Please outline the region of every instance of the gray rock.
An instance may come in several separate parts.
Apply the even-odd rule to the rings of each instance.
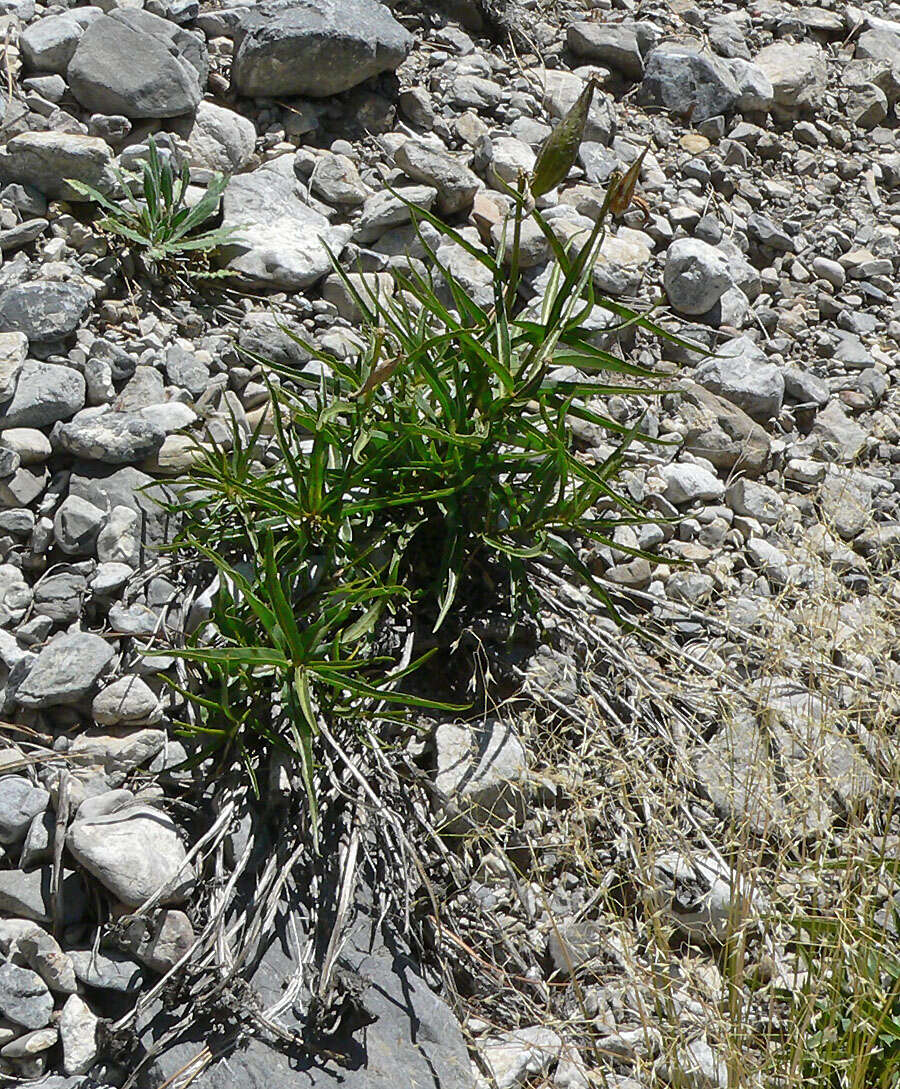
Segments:
[[[675,571],[671,574],[666,583],[666,594],[671,600],[691,605],[700,605],[708,601],[711,596],[715,586],[715,582],[712,576],[700,571],[685,570]]]
[[[453,1089],[475,1089],[475,1078],[459,1025],[445,1003],[427,987],[408,958],[400,952],[377,950],[371,955],[346,947],[338,960],[338,968],[366,982],[361,996],[362,1014],[368,1023],[363,1033],[348,1026],[346,1019],[331,1046],[355,1057],[352,1065],[341,1068],[341,1089]],[[328,1089],[334,1085],[334,1070],[313,1056],[292,1057],[256,1038],[229,1052],[200,1072],[192,1084],[192,1089],[228,1089],[302,1084],[307,1089]],[[169,1082],[198,1051],[204,1037],[198,1031],[169,1048],[146,1068],[139,1089],[147,1089]],[[298,965],[270,947],[251,982],[266,1004],[275,1002]],[[161,1018],[152,1035],[157,1037],[165,1031],[169,1022]],[[271,945],[280,945],[278,936]]]
[[[262,311],[251,311],[242,321],[238,341],[241,350],[267,361],[300,367],[311,359],[310,352],[294,339],[290,333],[301,339],[307,339],[306,331],[296,326],[287,318],[279,319],[273,314]]]
[[[0,1055],[7,1059],[27,1059],[49,1049],[57,1043],[58,1033],[56,1026],[49,1027],[35,1030],[22,1035],[0,1049]]]
[[[165,747],[166,741],[164,731],[138,727],[107,727],[102,729],[87,730],[76,738],[70,746],[69,755],[74,766],[88,768],[92,774],[102,775],[107,786],[113,788],[121,786],[130,772],[141,766],[147,766]]]
[[[311,191],[328,203],[338,208],[357,207],[364,203],[369,191],[363,182],[353,161],[346,155],[326,154],[317,159],[310,178]]]
[[[412,217],[409,205],[431,210],[437,196],[437,191],[433,187],[420,185],[398,188],[395,192],[385,191],[374,194],[366,199],[354,235],[354,242],[369,243],[376,241],[391,228],[411,223]]]
[[[846,279],[846,272],[839,262],[818,255],[812,260],[811,267],[813,272],[839,290],[843,287]]]
[[[871,478],[862,473],[829,465],[818,496],[824,524],[838,533],[843,540],[851,541],[859,535],[872,520],[873,498],[873,483]]]
[[[817,43],[807,42],[776,42],[762,49],[756,57],[755,62],[772,84],[775,105],[782,114],[793,116],[817,112],[822,106],[826,88],[827,72],[824,52]]]
[[[702,941],[724,943],[751,911],[761,903],[740,875],[728,869],[712,855],[671,852],[658,856],[653,865],[654,888],[649,898],[653,908],[663,911],[681,932]]]
[[[139,991],[145,979],[141,966],[125,955],[111,951],[100,952],[89,949],[72,949],[69,954],[77,978],[83,983],[91,987],[127,994]]]
[[[166,349],[166,373],[171,384],[188,391],[195,398],[200,397],[208,387],[210,379],[209,366],[197,357],[195,353],[181,344],[176,343]]]
[[[567,43],[570,50],[578,56],[611,67],[631,79],[640,80],[644,74],[644,62],[636,28],[628,23],[616,24],[585,21],[575,21],[570,24],[567,34]]]
[[[172,127],[186,139],[188,147],[188,161],[190,166],[209,170],[224,174],[233,174],[246,168],[253,158],[256,144],[256,130],[252,121],[233,111],[204,99],[199,104],[195,113],[184,120],[174,123]]]
[[[56,637],[39,653],[16,691],[15,699],[24,707],[37,708],[70,704],[78,701],[89,693],[114,656],[113,648],[100,636],[82,632],[74,632]]]
[[[77,620],[81,613],[83,600],[87,587],[87,579],[82,572],[75,570],[58,570],[45,576],[36,584],[34,610],[36,614],[46,617],[58,624],[68,624]]]
[[[127,676],[119,679],[100,691],[94,699],[92,706],[92,714],[97,723],[103,725],[143,725],[158,722],[161,717],[161,709],[157,696],[145,681],[135,676]]]
[[[48,281],[19,284],[8,288],[0,294],[0,322],[6,332],[11,330],[23,333],[30,341],[45,342],[62,339],[73,333],[82,320],[94,295],[88,288],[73,283]],[[48,420],[37,424],[21,426],[43,426]],[[16,426],[11,423],[5,426]]]
[[[667,250],[664,271],[664,286],[670,302],[675,309],[684,314],[699,315],[708,312],[732,284],[729,259],[717,248],[697,239],[683,238],[673,242]]]
[[[59,548],[68,555],[92,555],[101,528],[106,518],[104,512],[87,501],[75,495],[68,495],[59,506],[54,516],[54,537]]]
[[[23,59],[30,70],[64,75],[69,62],[82,35],[89,23],[103,14],[102,8],[89,6],[38,19],[23,30],[19,41]]]
[[[253,97],[300,95],[316,98],[340,93],[381,72],[396,69],[404,60],[412,47],[413,39],[384,6],[373,0],[264,0],[251,9],[242,22],[243,38],[234,57],[231,82],[239,93]]]
[[[136,908],[162,888],[166,888],[161,900],[163,904],[182,903],[193,889],[194,875],[190,865],[183,866],[186,854],[174,822],[163,811],[136,802],[127,791],[116,791],[93,801],[104,804],[86,808],[89,803],[83,803],[68,833],[67,844],[72,856],[121,902]]]
[[[553,118],[560,119],[565,117],[584,89],[585,81],[580,75],[560,69],[546,68],[529,69],[525,74],[541,96],[544,107]],[[595,91],[585,127],[584,140],[606,146],[611,143],[616,131],[616,116],[612,99],[601,91]]]
[[[437,754],[436,788],[441,796],[441,816],[446,831],[459,831],[484,823],[494,826],[521,812],[524,800],[523,785],[527,772],[527,759],[523,745],[509,723],[495,717],[480,728],[453,723],[445,723],[438,726],[435,735]]]
[[[754,519],[764,525],[775,525],[784,514],[784,501],[775,489],[761,482],[740,477],[730,485],[726,494],[726,500],[731,509],[737,514]]]
[[[756,241],[780,252],[794,252],[795,248],[794,240],[774,220],[760,213],[752,213],[747,219],[747,225],[749,236]]]
[[[580,922],[566,922],[560,925],[551,933],[547,946],[547,951],[556,971],[569,976],[600,953],[602,942],[600,926],[595,922],[587,920]]]
[[[726,58],[740,58],[749,59],[750,54],[744,33],[739,24],[737,19],[728,14],[716,16],[710,20],[707,31],[711,47],[719,55]]]
[[[74,993],[67,1000],[61,1011],[58,1023],[59,1038],[63,1048],[63,1068],[67,1075],[87,1074],[96,1061],[98,1053],[97,1035],[98,1019],[84,1000]]]
[[[18,454],[23,465],[40,465],[45,462],[52,452],[50,441],[44,433],[32,427],[4,428],[0,436],[0,445],[7,446]]]
[[[650,238],[642,232],[621,225],[614,234],[608,231],[598,251],[592,274],[593,283],[600,292],[615,296],[633,293],[641,282],[652,255]],[[583,231],[575,231],[575,237],[583,241],[585,236]]]
[[[305,202],[290,156],[282,156],[248,174],[236,175],[230,180],[223,197],[223,225],[236,231],[224,251],[229,258],[227,266],[254,282],[292,289],[311,286],[328,273],[332,268],[327,247],[338,256],[350,234],[350,227],[330,225],[327,219]]]
[[[813,428],[813,433],[819,440],[825,452],[842,462],[852,462],[861,452],[865,446],[868,438],[866,431],[846,414],[836,399],[832,400],[817,414]]]
[[[153,455],[160,449],[165,438],[164,430],[144,416],[93,409],[86,409],[68,423],[60,423],[55,426],[51,438],[63,450],[76,457],[108,464],[133,464]]]
[[[538,1081],[548,1081],[550,1069],[560,1060],[563,1044],[561,1038],[553,1029],[540,1025],[531,1025],[500,1034],[482,1038],[479,1042],[479,1051],[482,1059],[491,1071],[493,1084],[510,1089],[526,1084],[534,1075]]]
[[[731,70],[722,60],[687,47],[674,44],[665,44],[654,49],[649,56],[644,77],[640,86],[639,101],[647,105],[661,106],[676,114],[686,115],[691,111],[691,120],[696,123],[718,115],[726,115],[735,109],[740,92]]]
[[[771,109],[775,101],[774,88],[769,78],[760,66],[742,58],[736,58],[726,61],[738,88],[738,97],[735,108],[744,113],[755,114],[764,113]]]
[[[127,930],[125,936],[126,947],[141,963],[155,972],[164,974],[183,958],[191,949],[195,940],[193,928],[187,914],[176,909],[163,909],[155,914],[152,920],[144,919],[136,920]]]
[[[0,154],[0,175],[8,180],[32,186],[49,197],[78,201],[86,199],[66,182],[71,178],[91,185],[102,192],[111,192],[117,184],[112,168],[112,152],[108,145],[99,138],[78,133],[51,131],[21,133],[10,139]],[[52,286],[72,287],[70,285],[30,284],[25,286],[45,289]]]
[[[0,844],[8,845],[18,843],[23,840],[34,817],[44,812],[48,805],[50,796],[42,787],[35,786],[27,779],[22,776],[5,776],[0,779]]]
[[[84,405],[86,390],[84,378],[79,372],[66,366],[27,359],[21,368],[13,397],[5,406],[0,418],[0,429],[5,432],[9,429],[45,427],[58,421],[68,419]],[[0,310],[2,310],[2,296],[0,296]]]
[[[777,366],[769,362],[765,353],[747,336],[730,340],[718,349],[716,355],[705,360],[696,368],[695,377],[699,384],[739,406],[753,419],[763,421],[777,416],[781,409],[785,391],[784,377]]]
[[[721,470],[728,472],[738,468],[745,476],[758,477],[767,466],[772,445],[766,432],[739,407],[694,383],[682,387],[682,400],[680,415],[686,426],[684,436],[685,449],[693,455],[704,458]]]
[[[30,506],[43,492],[48,480],[48,473],[44,468],[32,469],[21,467],[11,476],[0,481],[0,508],[20,508]]]
[[[5,626],[17,623],[22,620],[32,600],[32,590],[23,575],[21,569],[11,564],[0,564],[0,625]]]
[[[72,93],[82,106],[96,113],[134,118],[164,118],[189,113],[200,104],[208,73],[208,59],[204,41],[167,20],[137,8],[115,9],[90,25],[82,37],[68,66],[67,79]]]
[[[50,923],[53,918],[52,898],[50,893],[51,866],[26,872],[22,870],[0,870],[0,911],[21,919],[26,919],[41,923]],[[77,923],[84,917],[88,905],[87,894],[80,874],[65,870],[62,883],[64,912],[63,916],[66,923]]]
[[[437,190],[437,211],[444,215],[453,215],[471,207],[475,195],[481,184],[477,176],[463,164],[446,152],[416,140],[409,140],[400,146],[394,154],[394,161],[411,180],[431,186]]]
[[[125,606],[117,603],[111,607],[108,614],[110,626],[118,633],[124,635],[137,636],[153,634],[158,629],[160,622],[159,615],[147,606],[140,603]]]
[[[32,969],[38,973],[53,993],[72,994],[78,989],[73,967],[70,959],[53,936],[33,923],[28,930],[16,942],[17,948]]]
[[[860,34],[857,40],[855,54],[856,58],[864,60],[872,60],[886,62],[893,67],[900,67],[900,34],[883,29],[871,28]]]
[[[160,508],[159,501],[165,499],[169,493],[161,486],[156,486],[153,478],[137,469],[130,466],[111,471],[98,463],[91,463],[88,469],[85,465],[80,472],[77,464],[69,483],[70,494],[78,495],[105,511],[121,506],[133,510],[140,520],[140,539],[151,545],[161,543],[170,532],[168,517]]]
[[[335,273],[325,279],[322,288],[322,297],[336,307],[340,316],[355,324],[361,322],[363,317],[362,309],[356,300],[355,292],[368,308],[374,311],[376,305],[383,306],[394,294],[394,279],[389,273],[347,273],[349,285],[342,277]]]
[[[515,186],[520,173],[530,175],[536,163],[536,153],[527,143],[510,136],[499,136],[490,140],[487,151],[487,164],[486,175],[491,186],[504,192],[504,186],[509,185]]]
[[[0,1011],[10,1020],[30,1030],[41,1029],[49,1023],[54,1007],[53,999],[44,981],[33,971],[8,962],[0,965]]]
[[[847,117],[863,129],[873,129],[882,123],[888,115],[889,104],[887,96],[883,90],[874,84],[866,84],[861,87],[852,91],[848,97],[847,108]]]

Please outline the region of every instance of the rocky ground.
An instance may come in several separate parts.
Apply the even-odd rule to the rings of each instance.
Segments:
[[[802,974],[784,906],[832,896],[822,865],[880,837],[892,859],[898,833],[893,797],[900,661],[897,650],[900,426],[900,5],[679,0],[426,4],[403,0],[273,0],[232,8],[189,0],[102,0],[98,7],[2,0],[4,94],[0,100],[0,648],[3,709],[0,792],[0,1076],[50,1087],[294,1085],[493,1087],[802,1084],[767,1074],[771,1045]],[[624,597],[652,633],[645,640],[619,633],[583,595],[548,580],[546,634],[536,652],[503,661],[518,698],[482,723],[439,722],[418,758],[453,837],[448,857],[426,862],[447,914],[425,950],[354,927],[340,964],[359,989],[333,1033],[341,1048],[303,1049],[293,985],[301,967],[287,884],[252,965],[233,964],[227,995],[256,1013],[224,1036],[214,1004],[198,1011],[185,1035],[177,972],[210,936],[217,897],[258,813],[224,812],[225,849],[209,856],[210,820],[190,801],[177,695],[156,677],[169,662],[142,653],[172,645],[200,621],[177,567],[156,550],[172,530],[148,486],[189,470],[195,444],[265,422],[268,391],[249,353],[300,366],[309,358],[280,328],[285,324],[338,356],[356,352],[358,314],[327,253],[392,291],[390,271],[426,254],[392,188],[454,222],[473,243],[492,245],[507,206],[500,180],[513,183],[591,75],[600,81],[576,168],[542,203],[563,237],[592,225],[611,175],[648,147],[639,183],[648,214],[635,206],[607,236],[593,277],[598,290],[644,308],[716,354],[705,357],[610,324],[596,309],[596,341],[668,370],[670,391],[649,406],[642,430],[673,445],[637,445],[625,475],[629,495],[666,521],[621,533],[616,543],[657,553],[659,564],[610,548],[585,549],[583,558]],[[141,161],[152,133],[165,153],[188,165],[198,194],[216,171],[230,175],[221,220],[235,232],[220,260],[233,277],[150,282],[113,246],[67,178],[113,193],[116,173]],[[546,290],[551,254],[543,235],[525,236],[528,303]],[[438,254],[476,300],[491,292],[476,261],[446,241]],[[583,426],[576,437],[588,461],[607,457],[606,438]],[[607,412],[628,423],[647,405],[612,396]],[[874,886],[883,907],[898,890],[886,879]]]

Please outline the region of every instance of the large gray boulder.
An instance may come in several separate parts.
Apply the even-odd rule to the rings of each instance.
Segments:
[[[722,59],[682,45],[664,44],[653,50],[647,61],[645,74],[639,90],[639,100],[642,104],[660,106],[678,115],[689,115],[693,122],[700,122],[714,116],[728,114],[734,110],[740,94],[738,85],[730,69]]]
[[[328,1045],[350,1059],[339,1069],[310,1053],[294,1057],[260,1039],[253,1037],[226,1048],[191,1081],[192,1089],[332,1089],[339,1085],[343,1089],[475,1089],[476,1080],[459,1024],[447,1004],[429,988],[409,956],[394,946],[352,932],[338,956],[337,969],[343,977],[359,981],[361,994],[357,1011],[343,1017]],[[251,986],[264,1008],[276,1002],[298,967],[286,937],[286,920],[281,916],[274,921],[269,942],[249,972]],[[197,1025],[173,1039],[166,1037],[164,1048],[142,1069],[137,1082],[138,1089],[152,1089],[167,1082],[178,1086],[178,1075],[204,1045],[203,1025]],[[150,1023],[143,1040],[146,1047],[161,1039],[173,1025],[174,1014],[162,1009]],[[295,1032],[301,1027],[289,1006],[280,1016],[281,1022]]]
[[[13,137],[0,152],[0,175],[5,180],[32,186],[48,197],[79,201],[84,199],[67,181],[71,179],[88,184],[106,194],[116,187],[116,177],[112,170],[112,150],[101,138],[81,134],[50,131],[22,132]]]
[[[296,290],[314,284],[332,269],[327,247],[338,255],[351,234],[347,226],[332,226],[326,218],[307,204],[295,173],[292,156],[282,156],[250,173],[233,176],[223,194],[223,226],[235,229],[225,251],[229,267],[253,282]]]
[[[204,41],[167,20],[142,10],[129,8],[116,10],[92,23],[81,38],[67,69],[67,78],[72,93],[82,106],[97,113],[135,118],[165,118],[192,112],[201,100],[208,73],[208,57]]]
[[[232,71],[233,86],[239,93],[250,96],[302,95],[315,98],[338,94],[381,72],[397,69],[412,48],[413,38],[377,0],[264,0],[250,9],[243,22],[244,36],[235,56]]]

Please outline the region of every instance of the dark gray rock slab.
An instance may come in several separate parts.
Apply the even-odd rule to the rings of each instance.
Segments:
[[[393,17],[387,8],[374,0],[266,0],[252,7],[243,22],[244,36],[235,56],[232,72],[233,85],[239,93],[253,97],[300,95],[317,98],[333,95],[347,90],[384,71],[396,69],[405,59],[413,44],[412,36]]]

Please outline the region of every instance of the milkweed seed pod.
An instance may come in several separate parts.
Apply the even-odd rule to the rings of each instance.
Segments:
[[[595,79],[591,78],[578,98],[566,115],[546,139],[539,152],[531,178],[530,189],[533,196],[538,197],[548,192],[565,179],[574,163],[582,140],[596,84]]]

